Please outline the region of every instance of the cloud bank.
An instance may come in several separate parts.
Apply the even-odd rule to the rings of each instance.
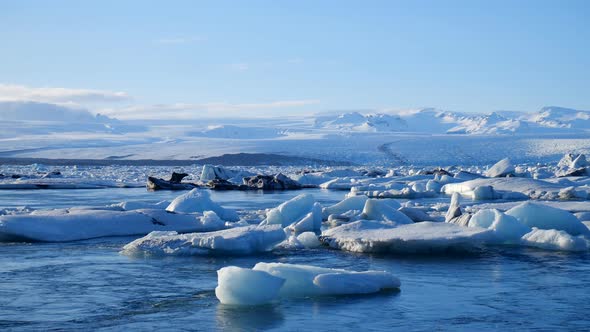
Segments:
[[[37,88],[20,85],[10,84],[0,84],[0,101],[28,101],[52,103],[72,103],[76,104],[81,103],[107,103],[127,101],[132,99],[126,92],[118,92],[84,89],[57,88],[45,87]]]
[[[122,119],[187,119],[210,118],[245,117],[271,117],[285,114],[277,113],[284,109],[294,109],[319,104],[320,100],[286,100],[263,103],[230,103],[222,102],[197,104],[185,103],[145,105],[137,105],[120,108],[107,108],[99,110],[100,113]]]

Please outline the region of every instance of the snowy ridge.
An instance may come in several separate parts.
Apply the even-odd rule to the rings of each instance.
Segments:
[[[460,134],[516,134],[554,132],[563,132],[563,129],[575,129],[586,130],[590,129],[590,112],[552,106],[543,108],[539,111],[534,113],[516,112],[492,112],[488,114],[472,114],[438,110],[430,108],[415,110],[397,111],[382,113],[371,113],[363,114],[359,112],[354,112],[331,116],[320,116],[315,119],[315,127],[319,128],[355,132],[410,132]]]

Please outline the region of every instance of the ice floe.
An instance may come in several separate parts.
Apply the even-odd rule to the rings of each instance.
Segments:
[[[581,236],[574,236],[564,231],[552,229],[546,230],[534,228],[531,232],[526,234],[522,238],[522,243],[527,246],[535,247],[548,250],[573,251],[584,251],[588,250],[590,246],[587,240]]]
[[[355,252],[425,253],[436,252],[443,252],[449,250],[470,250],[478,247],[489,240],[494,235],[491,230],[475,227],[465,227],[449,223],[431,222],[422,222],[396,226],[386,223],[375,221],[362,220],[339,226],[325,231],[320,238],[322,242],[334,248]]]
[[[587,227],[574,215],[567,211],[549,206],[530,202],[525,202],[508,210],[506,214],[514,217],[524,224],[530,227],[535,227],[541,229],[550,229],[561,230],[573,235],[590,235]]]
[[[215,290],[216,295],[222,304],[239,305],[256,305],[269,303],[282,298],[302,298],[316,296],[366,294],[375,293],[387,289],[398,289],[401,285],[400,280],[387,271],[368,271],[358,272],[304,265],[277,263],[258,263],[252,269],[248,269],[231,266],[218,270],[218,285]]]
[[[128,211],[96,210],[76,210],[63,209],[59,210],[38,210],[28,214],[6,215],[0,217],[0,241],[6,242],[25,241],[63,242],[81,240],[100,237],[142,235],[155,231],[169,231],[186,232],[218,230],[225,227],[223,222],[210,214],[202,215],[192,214],[177,214],[158,209],[143,209]]]
[[[267,213],[266,219],[262,221],[261,225],[269,225],[278,224],[284,227],[288,227],[297,233],[308,231],[320,230],[322,218],[321,207],[310,194],[301,194],[288,201],[283,203],[277,207],[270,210]]]
[[[286,238],[285,233],[281,227],[277,225],[264,226],[256,225],[239,227],[212,232],[179,234],[175,232],[153,232],[144,237],[137,239],[123,247],[122,253],[128,255],[153,255],[157,256],[166,255],[199,255],[222,254],[246,255],[268,251]]]
[[[194,213],[208,211],[214,211],[221,219],[229,221],[238,221],[239,219],[238,214],[233,210],[223,208],[218,203],[211,201],[210,194],[207,190],[198,189],[194,189],[189,192],[179,196],[172,201],[165,210],[170,212],[181,213]]]

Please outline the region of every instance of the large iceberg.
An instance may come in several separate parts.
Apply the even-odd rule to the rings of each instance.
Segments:
[[[465,227],[449,223],[431,222],[422,222],[396,226],[386,223],[375,221],[362,220],[333,228],[323,232],[320,240],[331,247],[354,252],[382,252],[425,253],[438,252],[450,250],[470,250],[478,247],[493,238],[493,231],[477,227]]]
[[[257,263],[252,270],[235,267],[226,267],[218,270],[218,285],[215,291],[217,297],[222,304],[245,305],[255,305],[269,303],[281,297],[305,297],[327,295],[343,295],[375,293],[385,289],[398,289],[401,284],[398,278],[385,271],[370,271],[358,272],[304,265],[277,263]]]
[[[246,255],[261,252],[269,251],[277,244],[284,240],[286,236],[282,228],[277,225],[265,226],[254,225],[250,226],[238,227],[214,232],[179,234],[175,232],[153,232],[124,246],[122,253],[129,255],[197,255],[223,254]]]
[[[225,228],[224,223],[211,212],[204,214],[178,214],[156,209],[142,209],[127,211],[69,209],[62,209],[58,210],[41,210],[28,214],[4,215],[0,217],[0,240],[5,242],[22,241],[60,242],[81,240],[100,237],[119,236],[144,235],[154,231],[166,231],[189,232],[218,230]]]

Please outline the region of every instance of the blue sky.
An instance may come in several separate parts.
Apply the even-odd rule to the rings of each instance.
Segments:
[[[129,98],[98,100],[76,100],[77,104],[120,116],[141,117],[143,113],[184,112],[199,114],[223,112],[251,114],[284,115],[331,110],[376,109],[395,109],[433,107],[457,111],[536,110],[545,105],[556,105],[589,110],[590,104],[590,1],[190,1],[0,1],[0,85],[32,90],[25,95],[35,97],[37,88],[61,88],[65,91],[119,92]]]

